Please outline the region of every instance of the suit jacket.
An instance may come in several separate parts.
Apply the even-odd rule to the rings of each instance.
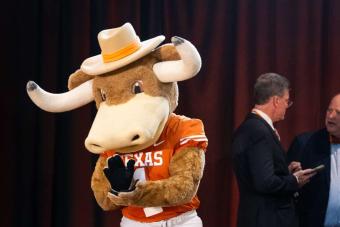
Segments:
[[[238,212],[238,227],[292,227],[297,226],[297,222],[293,200],[293,195],[298,189],[298,184],[295,176],[289,173],[285,152],[275,133],[268,123],[260,117],[254,114],[250,113],[245,120],[235,132],[233,137],[232,150],[234,169],[238,182],[240,194],[240,202]]]
[[[297,204],[297,208],[300,220],[300,227],[319,227],[323,226],[328,203],[330,184],[330,148],[329,135],[326,129],[323,129],[318,131],[309,133],[305,133],[295,138],[289,150],[288,157],[291,160],[295,160],[300,161],[303,168],[313,168],[321,164],[325,164],[325,169],[314,176],[309,183],[304,186],[299,192],[299,196]]]

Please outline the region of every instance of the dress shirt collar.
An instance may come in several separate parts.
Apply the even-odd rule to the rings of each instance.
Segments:
[[[253,108],[251,112],[258,115],[266,121],[271,127],[275,132],[276,130],[273,125],[273,123],[271,119],[267,114],[260,110],[255,108]]]

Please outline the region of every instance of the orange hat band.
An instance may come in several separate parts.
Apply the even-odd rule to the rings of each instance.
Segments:
[[[101,54],[103,59],[104,63],[113,62],[111,61],[116,61],[125,57],[137,51],[140,47],[140,43],[138,42],[133,42],[125,47],[113,53],[109,54]]]

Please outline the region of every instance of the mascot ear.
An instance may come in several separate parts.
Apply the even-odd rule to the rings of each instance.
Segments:
[[[180,60],[181,58],[176,49],[174,45],[172,44],[166,44],[159,47],[152,52],[153,56],[160,62],[165,61],[169,61]]]
[[[85,82],[94,78],[94,76],[90,75],[89,75],[85,73],[79,69],[77,71],[70,75],[70,76],[68,80],[68,89],[71,90],[77,87]]]

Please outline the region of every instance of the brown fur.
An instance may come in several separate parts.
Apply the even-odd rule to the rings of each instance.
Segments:
[[[169,169],[170,177],[166,179],[155,181],[138,182],[135,190],[130,193],[119,193],[119,196],[109,195],[109,199],[115,204],[125,206],[155,207],[159,206],[163,207],[172,206],[188,203],[195,195],[202,177],[205,160],[204,151],[194,147],[190,148],[185,148],[175,154],[171,161]]]
[[[81,71],[82,70],[77,70],[77,71],[70,75],[68,82],[68,89],[70,90],[76,87],[89,80],[94,78],[94,76],[88,75]]]
[[[179,60],[180,58],[179,54],[178,53],[173,45],[174,44],[166,44],[164,45],[163,45],[159,48],[152,52],[152,55],[159,61],[165,61]]]

